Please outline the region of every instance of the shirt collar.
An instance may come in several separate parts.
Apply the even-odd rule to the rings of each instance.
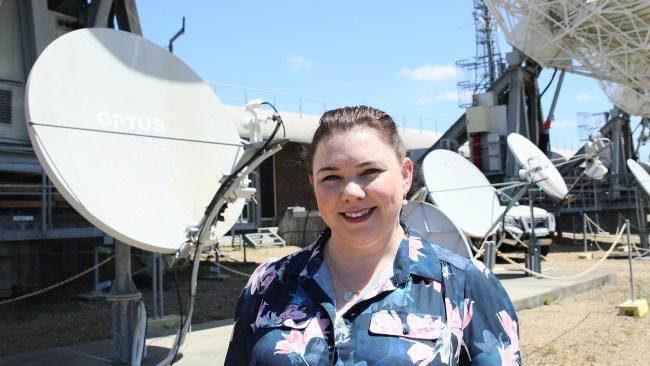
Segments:
[[[418,232],[410,228],[406,228],[407,234],[402,241],[399,248],[393,264],[393,281],[396,286],[407,281],[413,275],[433,280],[442,281],[442,274],[440,262],[432,244],[422,238]],[[286,265],[285,274],[291,276],[308,277],[312,278],[316,274],[323,262],[323,252],[324,246],[331,235],[331,230],[327,227],[314,242],[303,250],[290,257]]]

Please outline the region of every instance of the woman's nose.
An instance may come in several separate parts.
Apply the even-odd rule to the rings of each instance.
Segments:
[[[347,201],[352,200],[359,200],[365,198],[365,192],[360,184],[354,181],[350,181],[345,184],[343,191],[343,199]]]

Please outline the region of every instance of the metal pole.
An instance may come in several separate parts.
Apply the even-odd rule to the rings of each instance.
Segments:
[[[163,259],[162,254],[158,253],[156,253],[158,262],[158,271],[159,277],[158,281],[159,291],[158,291],[160,299],[159,304],[160,308],[159,309],[159,313],[161,317],[164,317],[164,299],[163,284],[164,278],[163,273],[164,275],[164,267],[163,267],[165,263]]]
[[[526,267],[530,270],[537,273],[541,273],[541,261],[539,247],[537,241],[535,230],[535,226],[533,206],[533,201],[532,188],[529,192],[529,200],[531,220],[530,225],[530,236],[527,254],[526,257]]]
[[[129,363],[131,362],[133,340],[137,323],[139,311],[139,304],[142,298],[142,294],[138,292],[133,282],[131,275],[131,247],[117,240],[114,247],[115,253],[115,279],[109,295],[108,294],[107,299],[112,305],[112,323],[113,345],[113,359],[118,362]]]
[[[631,300],[635,302],[635,297],[634,282],[635,284],[634,276],[632,258],[632,246],[631,241],[630,224],[629,219],[625,219],[627,237],[628,251],[628,257],[630,277],[630,288]]]
[[[582,216],[583,220],[583,250],[586,254],[587,250],[587,235],[586,231],[587,223],[587,218],[586,213],[583,212]]]
[[[152,253],[151,258],[152,263],[151,268],[152,279],[153,301],[154,314],[153,314],[156,319],[159,317],[158,310],[158,294],[157,289],[158,291],[157,276],[157,260],[156,253]]]
[[[47,227],[47,202],[46,198],[47,192],[46,193],[47,187],[46,189],[47,183],[47,177],[45,173],[42,173],[41,186],[41,231],[43,235],[46,233]]]
[[[486,249],[485,249],[483,261],[484,261],[484,265],[491,271],[493,270],[495,263],[495,257],[496,253],[495,246],[495,241],[491,240],[487,240],[485,244]]]

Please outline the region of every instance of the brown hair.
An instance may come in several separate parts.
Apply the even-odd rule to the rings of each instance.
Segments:
[[[399,135],[396,125],[390,115],[378,109],[369,106],[361,105],[362,106],[347,107],[326,111],[320,119],[318,128],[315,132],[310,145],[306,153],[305,159],[310,175],[314,154],[319,142],[324,138],[336,133],[341,133],[350,131],[354,129],[363,127],[373,129],[378,133],[382,140],[392,147],[400,161],[406,156],[404,145]]]

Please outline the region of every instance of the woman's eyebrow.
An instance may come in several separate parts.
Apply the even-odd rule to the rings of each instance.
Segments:
[[[355,167],[360,168],[361,168],[372,165],[381,165],[379,162],[371,160],[367,161],[365,161],[355,165]],[[325,171],[335,171],[339,170],[339,168],[334,166],[327,166],[320,168],[317,172],[317,174],[322,172]]]

